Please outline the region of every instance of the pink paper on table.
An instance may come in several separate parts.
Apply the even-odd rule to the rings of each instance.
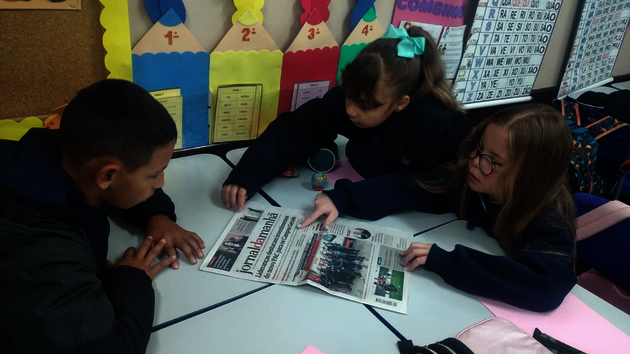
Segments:
[[[514,307],[498,301],[478,298],[495,316],[507,319],[532,336],[535,328],[536,328],[558,340],[589,354],[600,353],[628,352],[630,345],[630,337],[624,333],[572,294],[569,294],[559,308],[553,311],[545,313],[536,313]]]
[[[337,166],[331,171],[326,173],[327,177],[327,181],[332,184],[333,184],[339,179],[345,178],[349,179],[354,182],[360,181],[365,179],[359,175],[352,167],[349,162],[347,158],[344,157],[339,159]]]
[[[325,354],[319,350],[311,345],[308,345],[301,354]]]

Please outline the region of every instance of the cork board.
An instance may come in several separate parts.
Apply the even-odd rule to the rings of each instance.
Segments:
[[[53,109],[68,102],[82,88],[107,77],[108,73],[104,65],[105,52],[102,43],[103,29],[99,20],[102,7],[99,1],[82,1],[80,11],[26,10],[0,10],[0,119],[48,114]]]
[[[0,9],[42,9],[65,10],[81,10],[81,0],[21,0],[23,1],[15,0],[5,0],[0,2]]]

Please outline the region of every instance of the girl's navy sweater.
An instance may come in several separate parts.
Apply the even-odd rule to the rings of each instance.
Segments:
[[[383,124],[373,128],[360,128],[354,125],[346,113],[346,98],[338,86],[325,93],[323,97],[308,101],[294,111],[283,113],[275,119],[247,150],[224,183],[240,186],[246,190],[249,197],[253,196],[264,184],[288,169],[292,162],[309,157],[319,149],[331,146],[339,133],[348,138],[345,152],[349,161],[357,172],[365,178],[397,172],[403,172],[409,181],[413,181],[411,175],[420,175],[456,158],[460,144],[470,132],[472,128],[466,116],[460,111],[442,109],[429,100],[421,99],[412,100],[405,109],[391,114]]]
[[[557,308],[576,283],[573,258],[575,245],[573,232],[554,208],[547,207],[526,227],[524,241],[517,245],[511,255],[492,255],[457,244],[453,251],[447,251],[434,244],[431,248],[425,267],[441,276],[446,282],[454,287],[474,295],[497,300],[531,311],[544,312]],[[338,180],[334,189],[324,192],[332,199],[340,214],[344,213],[357,218],[376,220],[388,215],[411,209],[429,213],[455,213],[459,215],[461,192],[457,191],[443,194],[433,194],[423,189],[414,181],[400,173],[396,173],[354,183],[346,179]],[[489,202],[483,195],[472,193],[467,208],[468,227],[481,226],[491,236],[500,206]]]

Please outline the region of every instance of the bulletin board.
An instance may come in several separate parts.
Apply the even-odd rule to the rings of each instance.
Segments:
[[[82,1],[80,11],[36,10],[0,10],[0,42],[3,46],[0,50],[0,76],[2,80],[0,87],[0,95],[2,102],[0,109],[0,119],[49,114],[52,109],[69,102],[78,90],[106,77],[108,73],[103,62],[105,51],[102,44],[103,29],[100,24],[101,6],[100,1]]]

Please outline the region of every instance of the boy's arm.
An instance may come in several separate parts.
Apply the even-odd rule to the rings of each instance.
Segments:
[[[74,241],[50,237],[35,249],[36,255],[23,255],[23,259],[38,258],[6,265],[14,275],[9,286],[1,297],[5,304],[10,302],[11,306],[3,306],[1,311],[2,325],[0,331],[9,336],[10,342],[1,344],[0,348],[10,347],[9,352],[109,353],[144,353],[150,336],[154,312],[154,293],[150,278],[144,270],[127,266],[121,266],[106,272],[102,279],[97,278],[93,259],[84,246]]]
[[[124,215],[134,220],[145,222],[144,227],[146,236],[152,236],[155,242],[165,239],[167,241],[164,250],[169,257],[177,255],[176,248],[181,251],[191,264],[196,264],[196,258],[203,258],[203,252],[200,250],[206,247],[203,241],[196,233],[187,230],[183,228],[176,223],[175,206],[169,196],[161,189],[156,189],[151,197],[144,202],[124,211]],[[171,265],[175,269],[180,268],[177,260]]]

